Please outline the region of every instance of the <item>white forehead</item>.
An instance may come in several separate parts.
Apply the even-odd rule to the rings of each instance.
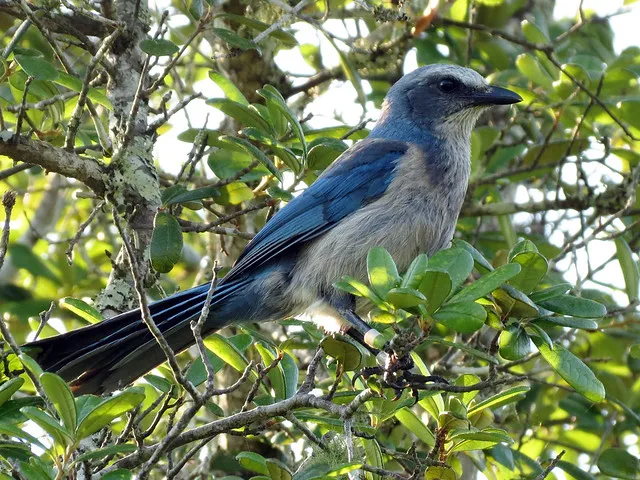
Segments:
[[[429,79],[438,78],[445,76],[450,76],[459,79],[465,85],[472,87],[481,87],[487,85],[485,79],[474,70],[456,65],[442,64],[434,64],[422,67],[404,76],[410,81],[415,81],[422,82]]]

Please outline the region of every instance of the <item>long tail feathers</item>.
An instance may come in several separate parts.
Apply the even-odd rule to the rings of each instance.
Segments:
[[[125,386],[165,361],[166,357],[142,320],[140,310],[133,310],[111,318],[100,323],[25,345],[25,351],[36,359],[44,370],[55,372],[71,384],[74,393],[79,394],[108,392]],[[205,284],[179,293],[150,305],[151,316],[176,354],[195,343],[189,321],[199,316],[206,300],[209,285]],[[211,305],[211,313],[205,325],[203,333],[209,333],[231,323],[235,320],[228,312],[216,311],[216,306],[224,299],[237,290],[238,285],[230,284],[216,290]]]

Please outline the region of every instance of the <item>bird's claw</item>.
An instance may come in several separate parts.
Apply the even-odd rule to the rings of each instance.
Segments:
[[[413,361],[409,355],[400,358],[392,353],[380,352],[377,357],[379,365],[375,367],[366,367],[355,373],[351,384],[355,384],[356,380],[361,377],[365,380],[371,376],[376,375],[381,376],[380,383],[382,387],[393,389],[395,394],[394,401],[399,399],[405,389],[410,388],[414,398],[418,401],[418,390],[427,388],[426,383],[439,383],[448,384],[447,380],[440,376],[434,375],[427,376],[411,373],[410,371],[414,366]]]

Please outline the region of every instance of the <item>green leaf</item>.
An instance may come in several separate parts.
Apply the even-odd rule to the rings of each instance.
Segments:
[[[275,399],[280,400],[286,398],[284,374],[281,368],[276,368],[271,369],[267,374],[267,376],[275,394]],[[269,347],[260,343],[256,343],[255,347],[259,354],[262,360],[262,363],[266,366],[270,365],[275,360],[276,356],[275,352]]]
[[[342,281],[334,283],[334,287],[347,292],[353,295],[363,297],[369,299],[379,307],[383,307],[383,301],[372,289],[358,280],[349,276],[345,276]]]
[[[236,47],[242,50],[249,50],[254,49],[260,52],[258,45],[251,40],[242,37],[230,30],[221,28],[211,28],[212,33],[222,40],[226,42],[230,47]]]
[[[24,383],[24,379],[21,377],[14,377],[0,386],[0,407],[11,398],[13,394],[21,388]]]
[[[237,15],[229,13],[216,14],[214,18],[225,18],[239,24],[247,26],[259,32],[261,32],[272,27],[272,25],[262,22],[256,19],[245,16]],[[295,47],[298,43],[293,35],[281,29],[277,29],[270,32],[268,36],[277,39],[284,46],[288,48]]]
[[[425,472],[424,480],[458,480],[455,471],[450,467],[433,466],[429,466]]]
[[[528,355],[531,351],[531,342],[525,330],[518,324],[514,324],[509,326],[501,332],[499,342],[499,352],[502,357],[508,360],[518,360]]]
[[[269,157],[268,157],[259,149],[247,140],[241,138],[228,136],[219,137],[224,141],[237,145],[253,156],[257,160],[264,164],[267,169],[282,182],[282,174]]]
[[[510,260],[514,264],[519,264],[522,268],[519,274],[512,278],[509,282],[512,286],[525,293],[529,293],[536,288],[547,273],[548,267],[548,263],[545,257],[536,252],[524,252],[516,255]]]
[[[425,254],[421,254],[412,261],[402,279],[401,287],[415,289],[419,287],[426,272],[428,264],[428,258]]]
[[[34,446],[41,448],[42,450],[46,450],[47,448],[40,440],[32,435],[25,431],[25,429],[14,425],[2,422],[0,425],[0,434],[5,435],[9,437],[17,438],[25,440]],[[24,416],[25,420],[28,418]]]
[[[226,77],[220,73],[212,70],[208,74],[210,79],[220,87],[225,95],[230,100],[249,107],[249,102],[239,89]]]
[[[95,308],[82,300],[71,297],[64,297],[59,302],[59,306],[72,312],[86,321],[91,324],[96,324],[103,320],[102,314]]]
[[[40,377],[40,381],[46,394],[53,404],[68,432],[75,432],[77,421],[77,413],[75,401],[73,394],[62,378],[50,372],[44,372]]]
[[[8,249],[11,262],[17,269],[24,269],[36,277],[43,277],[48,279],[57,284],[61,283],[57,276],[53,273],[40,257],[33,252],[31,248],[22,244],[17,243],[10,245]]]
[[[508,257],[508,261],[511,263],[515,256],[521,253],[527,253],[529,252],[538,253],[538,249],[535,244],[531,241],[527,239],[522,239],[516,244],[514,246],[509,252]]]
[[[271,480],[292,480],[292,474],[288,467],[283,463],[276,459],[267,459],[265,461]]]
[[[466,241],[459,239],[454,239],[452,243],[454,247],[461,248],[468,252],[472,257],[474,261],[475,268],[479,270],[482,274],[494,270],[494,269],[490,262],[474,247]]]
[[[630,355],[635,358],[640,358],[640,344],[635,344],[630,347]],[[1,402],[0,404],[1,406]]]
[[[501,392],[493,396],[486,399],[470,408],[468,411],[468,417],[473,416],[488,408],[494,409],[518,400],[531,389],[527,386],[515,386]]]
[[[19,358],[23,365],[29,370],[38,378],[43,372],[42,368],[38,364],[35,359],[28,355],[23,352],[20,354]]]
[[[552,350],[546,343],[537,337],[531,337],[546,362],[570,385],[579,393],[588,399],[594,402],[599,402],[605,399],[605,390],[603,384],[597,379],[592,371],[578,358],[561,345],[555,344]]]
[[[538,303],[541,306],[546,309],[560,314],[585,318],[600,318],[606,315],[607,311],[604,305],[589,299],[576,297],[569,295],[563,294]]]
[[[320,342],[320,346],[324,349],[325,353],[331,357],[335,358],[338,362],[342,364],[345,371],[353,371],[359,368],[362,364],[363,356],[358,346],[345,337],[338,338],[330,336],[327,336]]]
[[[58,72],[58,78],[54,80],[54,82],[76,92],[80,92],[83,87],[83,81],[78,78],[63,72]],[[89,99],[109,110],[113,110],[113,106],[111,100],[104,94],[103,90],[95,88],[89,88],[87,95]]]
[[[351,462],[343,463],[331,468],[325,475],[330,478],[338,477],[342,477],[347,474],[362,467],[363,463],[358,461],[353,461]]]
[[[152,374],[146,374],[143,378],[151,385],[159,391],[167,394],[171,392],[173,387],[174,383],[170,381],[166,378],[158,375]],[[177,391],[174,387],[172,397],[177,398]]]
[[[498,429],[487,429],[482,431],[462,433],[456,437],[456,440],[462,440],[453,447],[451,451],[453,452],[460,451],[482,450],[490,448],[502,442],[507,443],[513,443],[513,440],[507,435],[501,431],[494,431]]]
[[[301,167],[297,157],[290,149],[286,147],[271,136],[252,127],[247,127],[240,132],[249,139],[262,144],[265,146],[287,166],[294,172],[299,172]]]
[[[223,205],[238,205],[245,201],[252,200],[254,197],[253,191],[245,184],[241,182],[232,182],[219,188],[220,196],[216,203]]]
[[[314,69],[319,70],[323,69],[322,55],[319,46],[314,44],[308,43],[300,45],[299,50],[304,59],[306,63]]]
[[[386,301],[390,303],[397,308],[406,309],[415,307],[426,302],[426,297],[420,292],[411,288],[400,287],[396,288],[392,288],[387,295]]]
[[[640,285],[640,272],[637,264],[633,257],[631,249],[625,239],[619,236],[614,239],[616,247],[617,258],[620,265],[625,283],[626,292],[630,302],[638,301],[638,296]]]
[[[161,273],[167,273],[180,261],[183,247],[183,242],[182,231],[177,219],[168,212],[160,211],[156,215],[154,221],[154,227],[150,247],[150,254],[151,262],[155,270]]]
[[[272,129],[268,122],[254,109],[237,102],[224,98],[221,99],[210,99],[206,101],[207,104],[221,111],[226,115],[231,117],[247,127],[253,127],[263,132],[272,132]]]
[[[486,310],[480,305],[471,301],[460,302],[447,304],[441,307],[438,311],[433,314],[433,318],[447,327],[461,333],[472,333],[480,329],[484,324],[486,317]]]
[[[536,317],[539,315],[539,311],[537,307],[525,294],[514,288],[506,284],[493,292],[492,295],[497,304],[500,308],[504,316],[510,316],[520,318],[527,318]]]
[[[461,248],[454,247],[449,249],[438,251],[429,261],[429,270],[447,272],[451,278],[452,284],[452,290],[454,290],[467,279],[474,266],[474,260],[470,253]]]
[[[509,215],[498,215],[498,221],[500,228],[502,234],[507,245],[511,247],[515,244],[516,238],[515,230],[513,224]]]
[[[47,432],[53,439],[56,444],[65,447],[72,442],[72,435],[65,429],[52,417],[50,415],[35,407],[28,406],[22,408],[21,411],[26,417],[38,425],[43,430]]]
[[[361,440],[365,453],[366,464],[378,468],[384,468],[384,462],[381,449],[378,443],[375,439],[363,439]],[[383,476],[369,472],[365,472],[365,476],[366,480],[383,480]]]
[[[208,348],[224,361],[238,371],[243,372],[249,363],[237,347],[226,338],[216,333],[216,334],[211,335],[204,339],[204,345]]]
[[[638,458],[629,453],[626,449],[620,448],[610,448],[603,451],[597,461],[597,466],[602,474],[618,478],[633,480],[637,479],[640,468],[640,462]]]
[[[284,374],[285,384],[285,398],[290,398],[295,394],[298,388],[298,380],[299,372],[297,363],[291,355],[285,352],[279,366],[282,370]]]
[[[497,462],[506,467],[510,471],[514,471],[515,467],[513,456],[513,454],[510,448],[504,445],[498,444],[491,448],[487,453],[489,455]]]
[[[459,377],[455,380],[455,385],[460,386],[471,386],[477,384],[482,380],[478,376],[471,374],[464,374]],[[464,406],[468,406],[471,401],[479,394],[479,390],[466,392],[459,394],[461,401]]]
[[[572,288],[571,284],[567,283],[563,283],[541,290],[529,294],[529,298],[536,303],[550,299],[565,293]]]
[[[58,79],[59,73],[55,67],[43,58],[29,55],[15,55],[14,59],[26,74],[32,77],[36,80],[47,81],[52,81]]]
[[[180,133],[177,138],[183,142],[190,143],[194,143],[198,139],[199,135],[207,146],[214,146],[219,147],[223,144],[217,140],[222,133],[218,130],[198,128],[189,128]]]
[[[245,170],[253,163],[253,158],[243,150],[241,152],[225,148],[219,148],[212,152],[208,158],[208,165],[219,179],[224,179],[235,178],[240,171]],[[262,164],[258,164],[251,170],[241,176],[238,180],[242,182],[247,182],[259,180],[265,176],[270,174],[269,170]],[[227,145],[221,144],[222,147]]]
[[[253,452],[241,452],[236,456],[236,460],[246,469],[258,473],[262,475],[269,475],[269,471],[267,467],[266,460],[263,456],[257,453]]]
[[[383,248],[379,247],[375,247],[368,252],[367,259],[367,269],[369,281],[372,288],[381,298],[385,298],[390,289],[394,288],[400,283],[400,279],[397,268],[393,259],[389,253]]]
[[[427,298],[427,312],[432,315],[442,304],[448,297],[452,290],[452,281],[449,273],[429,269],[425,273],[421,282],[418,288],[421,293]]]
[[[33,456],[30,447],[22,443],[8,440],[0,440],[0,456],[6,461],[9,459],[22,460],[21,465],[22,465]],[[39,476],[36,472],[32,472],[29,468],[26,469],[21,467],[22,474],[19,478],[29,478],[29,480],[50,480],[45,477]],[[11,477],[5,474],[0,473],[1,477],[0,478],[10,480],[16,478],[15,474]]]
[[[507,281],[520,273],[521,268],[519,264],[515,263],[510,263],[501,266],[490,272],[463,289],[451,298],[450,302],[455,302],[472,301],[487,295]]]
[[[544,44],[549,43],[549,38],[547,34],[537,25],[533,23],[528,20],[523,20],[521,23],[522,30],[526,40],[533,43]]]
[[[258,94],[265,98],[270,105],[280,111],[281,114],[285,116],[291,126],[291,127],[301,144],[303,152],[303,157],[306,162],[307,152],[307,145],[303,129],[297,118],[288,107],[285,100],[277,89],[270,85],[265,85],[263,89],[258,90]]]
[[[309,149],[307,157],[307,165],[310,170],[318,170],[322,171],[325,169],[349,147],[341,140],[330,138],[322,138],[320,142],[316,141],[312,142],[315,144],[309,144]]]
[[[429,446],[435,446],[435,436],[424,423],[413,411],[406,407],[396,412],[395,411],[395,416],[401,424],[405,426],[408,430],[421,440],[425,444]]]
[[[133,480],[133,473],[126,469],[117,469],[109,472],[100,478],[103,480]]]
[[[523,53],[518,56],[516,60],[516,65],[519,71],[535,85],[543,87],[548,91],[552,90],[553,86],[553,81],[540,64],[538,59],[533,55],[527,53]]]
[[[146,53],[151,56],[171,56],[179,51],[179,47],[172,42],[168,40],[164,39],[144,39],[139,44],[140,48]]]
[[[179,204],[196,201],[198,200],[214,198],[220,196],[218,187],[214,186],[207,187],[203,187],[190,190],[184,189],[180,191],[177,191],[166,200],[164,202],[164,206]]]
[[[135,452],[137,448],[134,444],[125,443],[124,444],[112,445],[87,452],[76,457],[73,463],[77,463],[104,458],[113,455],[130,453]]]
[[[196,386],[200,385],[206,381],[207,375],[205,367],[201,357],[200,356],[193,362],[186,375],[186,379]],[[225,362],[221,358],[216,355],[209,349],[205,349],[208,357],[212,365],[214,374],[220,370],[224,366]]]
[[[107,426],[115,419],[141,404],[145,397],[144,390],[142,387],[131,387],[112,397],[106,399],[101,402],[82,418],[77,429],[77,439],[83,439]]]
[[[546,316],[536,319],[532,322],[544,328],[548,328],[550,326],[561,326],[596,331],[598,327],[598,323],[591,319],[560,316]]]
[[[577,139],[576,141],[566,140],[552,141],[537,145],[530,146],[522,159],[522,166],[531,166],[535,163],[540,166],[548,165],[551,166],[559,164],[567,155],[572,156],[578,155],[590,147],[590,141],[587,139]]]

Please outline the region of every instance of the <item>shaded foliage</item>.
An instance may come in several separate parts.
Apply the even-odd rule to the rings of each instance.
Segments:
[[[0,313],[3,317],[3,382],[0,388],[0,477],[43,479],[99,474],[102,478],[238,476],[277,480],[336,477],[455,478],[481,471],[489,478],[543,478],[560,468],[569,478],[637,478],[640,341],[638,299],[640,136],[639,92],[640,48],[616,51],[610,20],[582,10],[572,19],[552,18],[553,2],[458,0],[424,8],[413,3],[343,2],[167,2],[168,14],[149,13],[147,3],[118,0],[90,8],[84,1],[0,3],[0,21],[3,31],[0,70],[0,177],[3,189],[17,191],[17,205],[4,195],[5,237],[0,244]],[[442,375],[449,383],[421,383],[417,392],[389,387],[406,379],[355,375],[377,365],[374,357],[345,337],[326,335],[310,323],[291,318],[273,326],[245,324],[211,336],[177,358],[178,371],[163,365],[113,397],[75,396],[58,376],[42,372],[30,357],[15,348],[38,330],[44,336],[96,322],[133,304],[138,293],[155,299],[201,282],[225,273],[242,247],[279,207],[316,179],[352,142],[364,138],[386,92],[413,57],[418,66],[442,61],[471,66],[494,83],[509,86],[525,99],[520,106],[491,113],[472,134],[472,182],[452,247],[429,258],[420,255],[406,272],[398,272],[393,259],[381,248],[368,253],[368,284],[345,277],[336,287],[368,300],[372,307],[370,319],[401,355],[409,355],[421,375]],[[141,274],[137,291],[122,244],[130,236],[129,253]],[[335,85],[347,84],[349,98],[336,100]],[[336,105],[330,120],[315,113],[329,103]],[[125,225],[125,240],[116,225]]]

